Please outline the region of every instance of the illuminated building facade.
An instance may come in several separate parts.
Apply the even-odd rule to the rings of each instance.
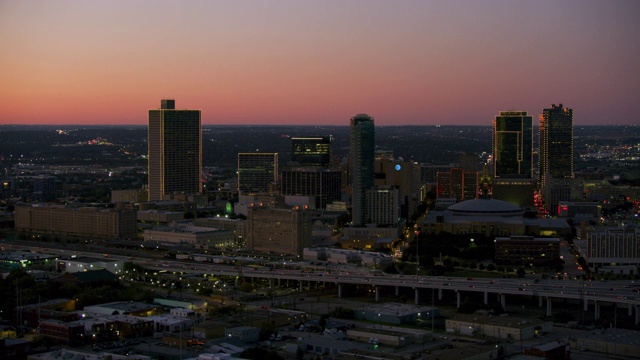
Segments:
[[[148,145],[148,177],[149,201],[163,200],[165,196],[175,193],[195,194],[202,192],[202,153],[201,110],[175,110],[175,100],[162,100],[160,109],[149,110]]]
[[[532,125],[532,117],[523,111],[502,111],[493,121],[492,143],[494,164],[494,178],[533,178],[533,148]]]
[[[493,165],[493,175],[492,194],[493,198],[506,201],[520,207],[529,208],[534,206],[535,181],[533,177],[533,151],[532,118],[523,111],[502,111],[493,121],[492,143]]]
[[[269,192],[270,185],[277,183],[278,177],[278,153],[238,153],[238,191],[244,195]]]
[[[318,166],[328,166],[331,161],[331,136],[320,136],[316,137],[295,137],[291,139],[292,145],[292,161],[301,165]]]
[[[358,114],[350,119],[350,162],[352,178],[352,221],[354,226],[361,226],[365,224],[366,220],[366,191],[374,185],[375,136],[375,132],[374,119],[366,114]]]
[[[551,108],[543,109],[543,113],[539,115],[539,181],[541,189],[546,186],[548,176],[550,175],[555,179],[571,179],[574,175],[573,152],[573,110],[569,108],[565,108],[562,104],[557,105],[552,104]]]

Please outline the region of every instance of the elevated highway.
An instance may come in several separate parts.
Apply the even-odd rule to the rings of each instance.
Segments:
[[[374,288],[376,301],[380,300],[381,288],[393,288],[397,296],[401,288],[413,289],[416,304],[420,304],[420,294],[427,290],[437,292],[438,299],[442,299],[445,292],[453,292],[456,297],[456,303],[459,308],[463,293],[481,293],[485,304],[489,304],[490,300],[498,300],[505,309],[507,298],[526,297],[536,298],[540,307],[546,306],[546,315],[551,317],[553,302],[568,299],[580,301],[584,311],[593,310],[595,319],[600,318],[600,308],[602,304],[610,304],[622,308],[627,308],[628,316],[635,316],[635,324],[640,324],[640,282],[628,280],[602,281],[560,280],[533,280],[525,278],[506,279],[439,277],[379,274],[372,274],[368,269],[358,268],[341,269],[338,265],[308,272],[304,270],[258,268],[226,264],[204,263],[171,259],[162,259],[141,257],[139,252],[135,256],[109,255],[113,258],[129,261],[151,269],[164,270],[194,274],[265,279],[274,287],[276,281],[287,280],[297,282],[302,290],[304,285],[327,283],[336,285],[339,297],[342,296],[343,286],[348,284],[368,285]],[[49,248],[43,243],[39,251],[55,254],[102,257],[104,252],[87,251],[83,249],[71,249]],[[2,243],[7,248],[7,242]]]

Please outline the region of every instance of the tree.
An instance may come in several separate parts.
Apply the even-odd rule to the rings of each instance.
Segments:
[[[525,276],[526,272],[524,268],[525,267],[521,267],[517,269],[516,274],[519,276],[517,277],[521,277],[521,278]]]

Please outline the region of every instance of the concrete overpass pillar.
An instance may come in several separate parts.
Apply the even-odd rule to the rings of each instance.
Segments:
[[[414,301],[415,305],[418,305],[420,300],[419,295],[419,290],[420,289],[416,288],[414,290]]]
[[[583,304],[583,311],[588,311],[588,301],[585,297]]]
[[[632,304],[629,303],[628,306],[628,315],[629,317],[632,316],[633,312],[633,309]]]
[[[342,284],[338,284],[338,298],[342,298],[343,287]]]
[[[376,302],[380,301],[380,288],[379,286],[375,286],[375,300]]]
[[[485,291],[483,295],[484,295],[483,301],[484,305],[488,305],[488,292]]]
[[[443,296],[443,290],[444,289],[440,288],[438,290],[438,300],[442,300]]]
[[[541,307],[542,307],[543,303],[543,298],[542,296],[538,296],[538,306]]]
[[[302,292],[303,290],[303,282],[301,279],[299,282],[299,291]]]
[[[456,303],[457,303],[456,307],[459,308],[461,304],[461,293],[458,291],[456,291]]]
[[[502,309],[506,311],[506,295],[504,294],[499,294],[501,306],[502,306]]]
[[[550,298],[548,297],[546,297],[546,315],[547,317],[551,317],[552,315],[552,302]]]
[[[395,296],[399,296],[399,294],[400,296],[399,291],[400,293],[399,288],[400,290],[399,286],[396,286],[395,289]]]
[[[595,308],[594,317],[595,319],[599,319],[600,317],[600,305],[599,301],[595,300],[594,301]]]
[[[640,324],[640,306],[636,305],[635,308],[636,312],[635,317],[635,325],[636,325]]]

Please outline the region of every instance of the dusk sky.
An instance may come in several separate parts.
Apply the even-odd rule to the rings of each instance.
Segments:
[[[177,108],[202,109],[202,124],[277,124],[348,125],[350,116],[364,112],[376,118],[376,125],[412,125],[457,124],[488,125],[500,110],[523,110],[534,116],[534,124],[542,109],[558,102],[574,109],[575,125],[618,124],[640,124],[640,1],[543,0],[353,1],[346,0],[298,1],[120,1],[116,0],[66,1],[0,0],[0,124],[147,124],[148,109],[159,108],[161,98],[175,98]]]

